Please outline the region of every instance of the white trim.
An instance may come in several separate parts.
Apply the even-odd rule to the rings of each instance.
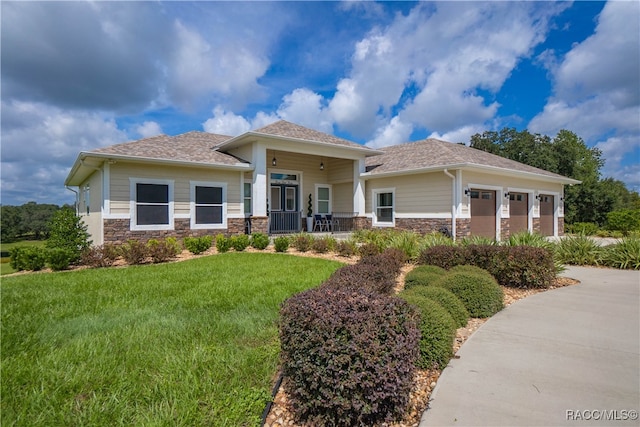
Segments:
[[[506,191],[510,193],[513,192],[519,193],[523,193],[527,194],[528,203],[527,210],[527,229],[531,234],[533,231],[533,218],[534,208],[535,194],[535,190],[530,188],[514,187],[507,187]],[[510,218],[510,205],[511,204],[507,203],[508,218]]]
[[[380,188],[372,189],[372,225],[376,227],[395,227],[395,220],[396,216],[395,209],[396,197],[395,193],[396,189],[395,187],[391,188]],[[392,203],[391,207],[392,213],[392,218],[391,222],[382,222],[378,221],[376,212],[378,207],[377,204],[377,195],[384,193],[392,193]]]
[[[243,214],[228,214],[227,217],[229,219],[246,219],[246,216]]]
[[[330,184],[324,184],[316,183],[314,187],[315,191],[315,197],[314,212],[317,214],[331,214],[332,212],[332,185]],[[318,191],[321,188],[327,188],[329,191],[328,208],[328,212],[323,212],[321,213],[318,208],[318,204],[319,200]]]
[[[130,230],[134,231],[174,230],[174,180],[130,177]],[[136,186],[138,184],[145,184],[168,185],[168,224],[156,225],[137,225],[137,207]]]
[[[541,190],[536,191],[536,196],[541,195],[549,195],[554,197],[553,216],[553,236],[558,238],[558,226],[559,212],[560,192]],[[538,208],[537,211],[538,215],[537,218],[540,218],[540,202],[536,197],[536,204]]]
[[[113,220],[114,219],[131,219],[131,215],[129,214],[105,214],[103,217],[103,219]]]
[[[190,219],[191,217],[191,215],[189,214],[174,214],[174,219]]]
[[[227,229],[227,182],[195,181],[190,181],[190,229]],[[222,188],[222,222],[219,224],[205,223],[207,224],[196,224],[196,212],[195,193],[196,187],[207,187]]]
[[[267,203],[272,211],[271,194],[271,184],[280,185],[298,185],[298,211],[307,211],[302,207],[305,206],[303,196],[303,172],[301,171],[282,169],[276,168],[267,168],[267,185],[268,189],[267,196]],[[283,182],[273,181],[271,179],[271,173],[280,173],[285,174],[296,175],[298,179],[295,184],[293,183],[288,184]]]

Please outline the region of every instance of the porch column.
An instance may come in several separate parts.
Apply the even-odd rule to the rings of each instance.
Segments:
[[[252,212],[254,217],[267,217],[267,203],[266,199],[267,191],[267,180],[266,147],[260,143],[256,143],[253,147],[253,158],[254,166],[252,192]]]
[[[365,172],[365,160],[363,157],[362,159],[354,160],[353,173],[353,211],[357,217],[361,217],[365,216],[365,185],[364,181],[360,177],[361,174]]]

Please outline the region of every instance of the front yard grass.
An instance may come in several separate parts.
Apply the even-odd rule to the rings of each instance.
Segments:
[[[341,265],[336,262],[281,254],[229,253],[176,263],[120,268],[96,269],[46,274],[30,274],[3,278],[1,285],[1,424],[31,426],[72,425],[206,425],[223,426],[256,425],[270,393],[277,367],[279,350],[277,319],[280,303],[293,294],[318,285]]]

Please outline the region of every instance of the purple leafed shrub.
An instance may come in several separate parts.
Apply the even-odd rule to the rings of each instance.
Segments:
[[[293,413],[299,422],[328,426],[372,425],[399,417],[403,413],[408,402],[416,363],[419,353],[418,314],[405,301],[369,290],[323,286],[293,296],[282,305],[280,317],[281,360],[285,387]]]

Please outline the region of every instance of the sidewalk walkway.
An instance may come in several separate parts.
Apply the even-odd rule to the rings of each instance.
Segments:
[[[640,272],[578,267],[569,267],[563,275],[580,280],[581,284],[533,295],[510,306],[487,321],[463,346],[442,374],[433,393],[430,407],[423,415],[420,426],[460,426],[589,425],[638,426],[637,412],[640,408]]]

